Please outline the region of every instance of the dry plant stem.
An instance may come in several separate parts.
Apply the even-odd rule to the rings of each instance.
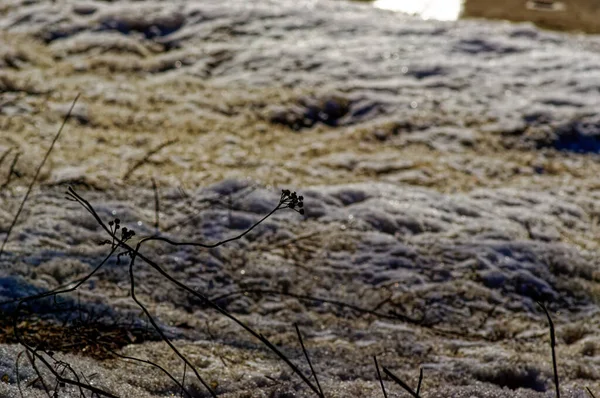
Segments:
[[[384,305],[388,303],[389,302],[391,302],[393,296],[390,292],[389,296],[381,301],[373,307],[372,311],[376,311]]]
[[[312,237],[320,234],[326,232],[326,229],[321,229],[323,230],[319,230],[311,232],[306,233],[292,238],[286,239],[282,241],[274,243],[275,244],[270,245],[270,250],[283,247],[289,245],[293,243],[296,243],[302,240],[308,239]]]
[[[588,393],[592,398],[596,398],[592,391],[589,389],[590,388],[586,386],[586,389]]]
[[[148,319],[154,328],[160,335],[165,342],[178,357],[186,364],[190,367],[202,385],[208,390],[211,395],[216,398],[216,394],[206,382],[202,378],[197,370],[189,361],[172,343],[162,331],[159,326],[153,318],[148,310],[138,299],[135,294],[135,282],[133,269],[135,258],[135,256],[132,256],[130,263],[129,269],[130,279],[131,297],[138,305],[146,315]]]
[[[422,320],[415,319],[404,315],[396,314],[398,313],[388,314],[374,311],[356,306],[348,303],[312,296],[296,294],[272,290],[260,289],[243,289],[245,290],[236,291],[215,297],[210,299],[215,302],[231,297],[247,294],[277,295],[295,298],[299,300],[331,304],[343,308],[347,308],[360,313],[369,314],[383,319],[398,320],[408,323],[418,325],[422,324]]]
[[[118,398],[118,397],[110,393],[79,381],[79,379],[75,373],[77,380],[68,379],[59,374],[47,360],[34,349],[26,344],[18,335],[15,328],[15,335],[18,342],[26,347],[29,360],[33,368],[38,375],[38,377],[47,393],[50,398],[48,387],[45,384],[44,380],[35,363],[35,359],[39,359],[43,364],[54,376],[58,382],[72,385],[78,387],[82,391],[86,389],[99,396],[105,396],[111,398]],[[64,363],[62,363],[63,367]]]
[[[39,359],[49,371],[53,374],[57,381],[57,383],[61,383],[68,384],[78,387],[81,392],[83,392],[83,389],[90,390],[94,394],[98,396],[106,396],[112,398],[119,398],[112,394],[92,386],[89,384],[81,383],[76,373],[75,373],[77,380],[74,380],[63,377],[64,371],[59,374],[46,359],[36,352],[28,348],[28,353],[32,353],[33,357]],[[46,390],[48,390],[44,383],[43,379],[40,374],[33,362],[32,361],[32,365],[38,374],[40,379]],[[66,368],[65,363],[56,363],[55,366],[62,366]],[[67,364],[71,371],[70,365]],[[85,395],[82,393],[83,397]]]
[[[236,236],[211,244],[206,244],[198,242],[187,242],[185,241],[181,242],[169,239],[169,238],[157,236],[152,236],[144,238],[139,242],[137,246],[138,248],[143,243],[154,240],[164,242],[174,246],[188,246],[199,247],[207,249],[211,249],[242,238],[249,233],[268,218],[272,216],[275,212],[283,208],[280,204],[276,207],[269,213],[246,230],[240,234]]]
[[[57,367],[60,366],[64,367],[63,368],[63,372],[62,370],[61,375],[62,376],[66,370],[70,371],[73,375],[78,383],[80,383],[81,383],[79,377],[75,371],[70,364],[62,361],[57,362]],[[82,386],[81,384],[77,386],[80,392],[80,395],[85,398],[85,395],[83,391]],[[55,388],[55,392],[56,391],[58,386],[59,386],[59,382],[57,381]]]
[[[35,359],[32,355],[29,350],[25,353],[32,367],[36,373],[38,377],[38,379],[42,385],[45,391],[49,398],[52,398],[50,394],[49,390],[45,382],[43,377],[39,371],[39,370],[35,364]]]
[[[91,384],[90,382],[83,372],[82,371],[82,376],[85,380],[87,384]],[[92,398],[93,398],[93,394],[92,393]],[[85,398],[85,395],[84,396]]]
[[[77,284],[70,288],[59,290],[55,290],[23,298],[18,301],[17,307],[13,316],[13,325],[14,335],[17,341],[26,348],[28,356],[31,355],[35,358],[39,359],[56,378],[58,381],[85,389],[97,394],[113,398],[117,398],[115,395],[79,381],[66,378],[56,372],[50,363],[32,347],[25,342],[20,336],[18,326],[18,319],[21,307],[26,302],[36,300],[47,297],[52,296],[56,297],[57,294],[67,293],[75,290],[96,273],[117,250],[117,246],[114,246],[111,251],[99,265],[89,274],[80,280]],[[32,358],[29,359],[32,365],[38,374],[39,374]],[[44,385],[43,378],[39,377]]]
[[[20,304],[30,301],[36,300],[47,297],[70,292],[74,291],[85,282],[91,278],[94,274],[100,270],[100,269],[116,251],[118,247],[114,247],[110,252],[98,266],[87,275],[79,280],[68,283],[50,291],[34,295],[8,301],[0,302],[0,306],[17,302]],[[65,288],[71,284],[75,283],[76,284],[69,288]]]
[[[247,230],[238,235],[213,244],[205,244],[197,242],[177,242],[166,238],[158,237],[150,237],[140,240],[137,244],[135,249],[115,236],[102,220],[89,202],[78,194],[69,186],[68,193],[72,200],[78,201],[94,218],[99,224],[115,241],[115,243],[129,251],[133,262],[137,256],[145,262],[173,284],[199,299],[218,312],[236,323],[245,330],[264,344],[291,368],[293,372],[297,374],[307,386],[317,394],[320,393],[317,387],[302,373],[298,367],[294,364],[278,349],[265,337],[254,330],[204,295],[198,292],[172,277],[156,263],[139,252],[140,246],[145,242],[151,240],[157,240],[169,243],[176,246],[181,246],[186,245],[207,248],[214,248],[229,242],[240,239],[251,231],[277,211],[285,207],[281,201],[271,212],[258,221]]]
[[[419,395],[414,391],[404,382],[390,371],[387,368],[383,367],[383,372],[387,375],[395,382],[403,388],[410,394],[415,398],[419,398]]]
[[[184,390],[185,380],[186,372],[187,368],[187,364],[185,362],[184,364],[184,369],[182,378],[181,389],[181,397],[183,398],[184,393],[185,389]]]
[[[320,398],[324,398],[324,395],[316,374],[311,362],[307,351],[304,345],[302,337],[299,328],[297,324],[294,324],[304,355],[309,365],[312,374],[314,378],[317,385],[318,391],[319,389],[320,395],[319,393]]]
[[[388,398],[383,382],[378,364],[376,357],[377,356],[373,356],[374,362],[376,367],[378,379],[380,383],[381,388],[384,396],[384,398]]]
[[[15,173],[14,169],[17,163],[21,153],[17,153],[13,159],[11,163],[7,177],[4,183],[0,186],[0,190],[1,190],[7,187],[10,183],[12,179],[12,175]]]
[[[19,367],[19,362],[21,357],[25,351],[21,351],[17,356],[15,364],[15,370],[17,385],[21,398],[23,398],[23,394],[22,389],[20,384]]]
[[[4,161],[9,154],[11,153],[14,148],[12,147],[11,147],[5,151],[0,157],[0,167]]]
[[[151,361],[133,357],[128,356],[120,354],[106,347],[103,347],[106,351],[122,359],[134,361],[147,364],[156,368],[163,372],[168,377],[181,389],[182,395],[183,396],[184,392],[188,397],[192,398],[191,393],[185,389],[183,383],[180,384],[176,378],[169,372],[164,368],[156,363]],[[184,373],[185,376],[185,370]]]
[[[558,376],[556,355],[555,350],[556,341],[555,336],[555,331],[553,322],[547,309],[544,304],[538,301],[537,304],[542,308],[546,315],[548,320],[550,331],[552,359],[553,366],[554,378],[556,393],[556,398],[560,398],[559,380]]]
[[[160,207],[158,191],[156,182],[154,178],[151,179],[153,188],[154,196],[154,202],[155,220],[154,224],[155,232],[157,235],[159,232],[159,217]]]
[[[37,358],[53,373],[59,382],[75,385],[79,388],[84,397],[82,388],[89,389],[94,393],[109,396],[114,396],[111,394],[94,388],[89,385],[81,383],[77,374],[68,364],[62,363],[63,369],[62,375],[52,369],[51,365],[34,349],[25,343],[20,337],[17,324],[20,308],[25,302],[40,299],[46,297],[53,296],[55,300],[58,294],[74,291],[97,272],[123,243],[117,239],[116,243],[114,234],[113,236],[112,249],[108,256],[89,274],[80,280],[72,287],[65,289],[62,286],[51,291],[32,296],[26,297],[21,299],[0,303],[0,305],[18,301],[18,303],[14,318],[14,325],[15,335],[18,341],[26,347],[28,356],[38,375],[40,380],[47,390],[44,381],[33,361]],[[77,380],[70,380],[63,377],[64,371],[68,369],[74,374]],[[166,338],[147,311],[145,312],[155,328],[165,340]],[[175,352],[181,356],[175,348],[167,339],[167,342]],[[171,377],[181,388],[182,392],[186,390],[175,379]],[[89,213],[94,214],[93,209],[84,206]],[[133,294],[134,299],[145,311],[145,309]],[[168,374],[166,370],[155,364],[154,365]],[[199,376],[194,368],[195,373]],[[70,285],[75,282],[71,282]]]
[[[155,148],[151,150],[140,160],[127,170],[123,177],[123,181],[127,181],[133,172],[135,171],[146,163],[147,163],[150,157],[157,153],[161,150],[168,146],[172,145],[178,141],[178,139],[174,139],[164,142]]]
[[[422,385],[423,375],[423,369],[421,366],[420,371],[419,379],[416,391],[416,394],[419,395],[421,386]]]
[[[199,216],[198,214],[187,216],[183,221],[176,221],[163,228],[164,233],[168,232],[177,227],[182,227],[191,223],[195,221]],[[222,201],[217,198],[205,198],[202,202],[207,204],[203,207],[194,209],[194,210],[198,210],[207,208],[212,205],[228,206],[229,204]],[[257,188],[251,186],[251,190],[245,190],[238,194],[236,194],[236,198],[232,199],[231,203],[249,195]],[[187,202],[187,207],[192,208],[193,204],[190,200],[188,195],[181,187],[182,196]]]
[[[17,212],[12,221],[7,231],[6,235],[0,248],[0,259],[4,251],[5,246],[16,223],[32,190],[33,186],[36,182],[42,168],[47,160],[62,132],[66,123],[69,118],[80,95],[81,94],[77,94],[64,118],[62,123],[57,133],[54,137],[51,144],[37,169],[33,179],[32,180],[29,185],[25,195],[19,207]]]

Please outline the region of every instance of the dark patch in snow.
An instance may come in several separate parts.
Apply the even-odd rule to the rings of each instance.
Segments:
[[[540,392],[544,392],[548,389],[539,369],[532,367],[526,367],[518,365],[514,366],[510,365],[498,365],[500,368],[493,369],[488,367],[475,371],[474,376],[479,380],[495,384],[503,388],[507,388],[511,390],[516,390],[521,388],[528,389]]]
[[[557,128],[555,133],[557,137],[554,143],[554,147],[559,150],[564,150],[581,153],[600,153],[600,117],[596,115],[580,118],[572,120],[561,125]]]
[[[333,127],[341,124],[341,120],[350,110],[350,104],[347,99],[339,96],[331,96],[317,99],[313,98],[306,98],[300,99],[297,103],[287,107],[278,107],[267,110],[268,118],[270,122],[287,126],[296,131],[306,128],[313,127],[315,124],[320,123]],[[358,110],[358,117],[370,112],[363,107]]]
[[[518,53],[524,51],[516,46],[498,42],[489,39],[473,38],[460,40],[454,47],[456,51],[472,54],[488,53],[505,55]]]

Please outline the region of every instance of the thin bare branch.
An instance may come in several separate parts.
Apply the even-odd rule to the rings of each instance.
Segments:
[[[134,172],[139,168],[148,162],[151,157],[163,149],[178,142],[178,139],[173,139],[164,142],[160,144],[156,147],[152,149],[141,159],[135,163],[127,170],[123,176],[123,181],[127,181]]]
[[[421,366],[420,371],[419,379],[416,391],[416,394],[419,395],[421,386],[422,385],[423,375],[423,369]]]
[[[76,103],[81,94],[77,94],[64,118],[62,123],[57,133],[52,140],[51,144],[37,169],[33,179],[32,180],[29,185],[25,195],[6,233],[6,235],[0,248],[0,258],[1,258],[6,244],[16,223],[33,188],[41,171],[61,134],[74,108]]]
[[[542,308],[546,315],[548,320],[550,331],[550,340],[552,356],[552,360],[554,377],[555,386],[556,398],[560,398],[559,380],[557,366],[557,362],[555,350],[556,342],[554,325],[550,315],[547,309],[544,304],[538,301],[537,304]]]
[[[314,378],[317,385],[317,387],[320,393],[320,394],[317,395],[321,398],[324,398],[324,395],[315,371],[310,360],[310,358],[306,349],[304,345],[302,337],[299,328],[297,324],[294,324],[304,355],[309,365],[312,374]]]
[[[21,154],[22,153],[18,152],[13,159],[9,168],[9,171],[5,181],[0,188],[0,190],[5,189],[9,185],[12,180],[12,175],[17,173],[14,170],[19,158]]]
[[[160,207],[159,196],[157,186],[155,179],[156,178],[151,178],[153,188],[154,196],[154,203],[155,223],[154,221],[155,234],[159,234],[159,226],[160,228],[159,219]]]
[[[592,391],[589,389],[590,388],[586,386],[586,389],[588,393],[592,398],[596,398]]]
[[[385,367],[383,367],[383,371],[395,382],[408,392],[411,395],[415,398],[419,398],[419,395],[413,390],[404,382]]]
[[[381,388],[384,396],[384,398],[388,398],[383,382],[378,364],[376,356],[373,356],[374,362],[376,367],[378,379],[380,383]]]

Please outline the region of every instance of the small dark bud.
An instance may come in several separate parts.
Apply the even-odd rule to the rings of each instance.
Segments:
[[[120,224],[120,219],[118,218],[115,219],[115,224]]]
[[[302,209],[299,209],[299,213],[303,215],[304,215],[305,212],[304,209],[300,208]]]
[[[109,226],[113,226],[114,222],[113,221],[109,221],[108,224]]]

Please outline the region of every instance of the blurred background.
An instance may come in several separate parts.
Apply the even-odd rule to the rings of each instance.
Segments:
[[[591,33],[600,33],[600,0],[508,0],[502,1],[482,0],[376,0],[372,2],[375,7],[405,12],[421,16],[425,19],[454,20],[461,18],[479,18],[502,19],[514,21],[530,21],[539,26],[550,29],[576,31]]]

